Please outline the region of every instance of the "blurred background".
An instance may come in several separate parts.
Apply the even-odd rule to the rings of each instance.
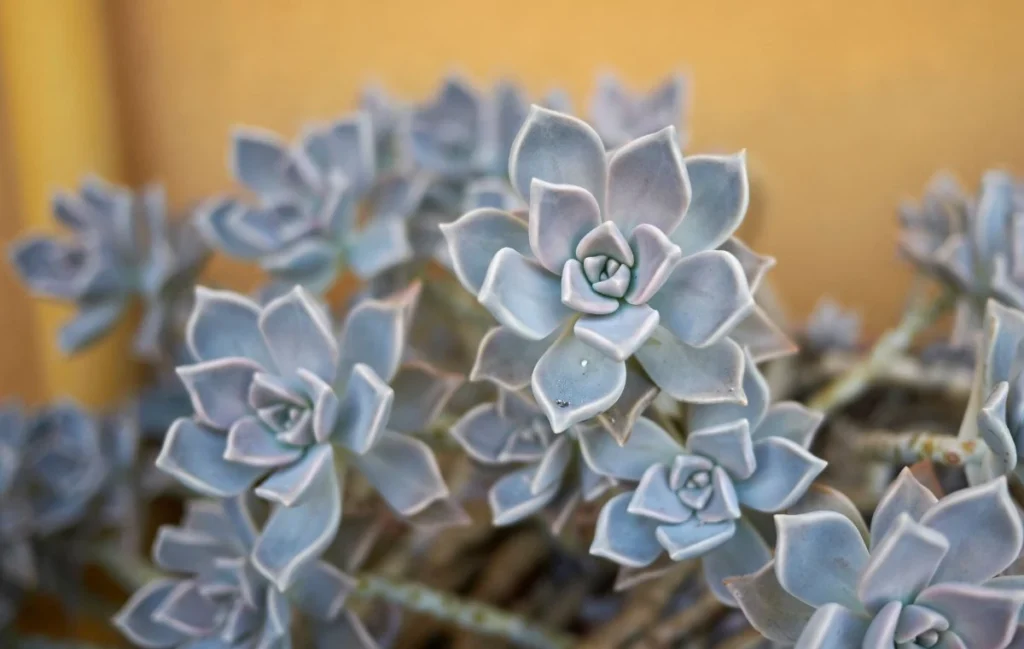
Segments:
[[[599,71],[614,71],[635,89],[647,89],[677,70],[690,79],[689,153],[747,150],[755,203],[741,236],[757,249],[779,259],[771,278],[793,319],[804,318],[824,293],[863,313],[866,333],[873,336],[897,319],[912,273],[895,255],[898,202],[918,195],[935,170],[950,169],[972,190],[981,171],[995,165],[1019,172],[1024,164],[1024,37],[1024,4],[1016,0],[866,0],[850,3],[664,0],[619,2],[521,0],[517,2],[373,0],[0,0],[0,146],[0,242],[6,247],[18,232],[53,229],[48,204],[50,190],[73,186],[88,171],[135,186],[154,181],[164,182],[172,206],[183,211],[202,197],[232,189],[225,163],[229,129],[236,123],[265,126],[291,137],[306,122],[331,118],[355,107],[359,91],[372,80],[406,102],[428,98],[446,73],[457,71],[479,85],[507,76],[521,81],[533,97],[556,86],[566,89],[581,113]],[[116,337],[68,363],[53,347],[55,326],[67,315],[60,307],[33,303],[6,264],[1,271],[0,393],[35,403],[52,394],[71,393],[90,405],[106,403],[133,379],[123,351],[126,336]],[[256,284],[249,271],[219,259],[211,265],[211,280],[243,289]]]

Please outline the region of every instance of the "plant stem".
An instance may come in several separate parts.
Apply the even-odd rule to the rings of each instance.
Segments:
[[[133,592],[148,583],[166,576],[146,560],[131,553],[127,553],[115,542],[104,542],[92,547],[90,553],[91,559],[100,566],[123,588],[129,592]]]
[[[409,610],[425,614],[467,630],[502,638],[518,645],[534,649],[568,649],[574,645],[574,638],[554,630],[547,630],[532,624],[524,618],[481,603],[465,600],[446,593],[441,593],[419,584],[394,581],[372,574],[363,574],[358,577],[353,596],[380,599],[399,605]]]
[[[936,464],[950,466],[960,466],[981,461],[985,447],[976,440],[963,440],[951,435],[945,435],[928,432],[908,432],[896,433],[889,431],[873,431],[853,435],[850,441],[856,454],[863,458],[910,465],[923,460],[929,460]]]
[[[916,305],[906,313],[898,326],[885,333],[877,342],[867,356],[850,367],[847,371],[817,393],[808,402],[808,407],[827,414],[847,405],[863,393],[872,383],[876,376],[882,372],[894,359],[898,359],[909,347],[917,335],[937,321],[940,316],[954,304],[956,295],[953,291],[946,291],[931,301]]]

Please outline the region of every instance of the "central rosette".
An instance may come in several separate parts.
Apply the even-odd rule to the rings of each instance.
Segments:
[[[582,261],[585,274],[595,292],[611,298],[622,298],[629,286],[631,278],[630,272],[633,259],[625,260],[616,259],[604,254],[587,257]]]
[[[680,501],[690,513],[685,518],[694,515],[703,523],[718,523],[738,518],[740,514],[738,499],[732,480],[726,471],[708,458],[698,455],[679,455],[675,460],[670,474],[669,483]]]

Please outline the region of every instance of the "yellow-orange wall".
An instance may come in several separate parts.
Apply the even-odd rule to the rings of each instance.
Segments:
[[[722,0],[487,2],[480,0],[108,0],[106,7],[129,180],[163,180],[176,207],[229,186],[224,164],[227,129],[236,122],[264,125],[292,135],[305,120],[329,118],[350,108],[362,83],[375,78],[398,95],[416,99],[431,93],[442,74],[456,68],[480,83],[505,75],[520,77],[535,94],[562,85],[582,107],[597,69],[614,69],[641,89],[677,69],[690,71],[694,85],[691,151],[748,149],[760,210],[745,232],[756,248],[779,257],[774,275],[784,300],[799,317],[825,292],[864,310],[869,330],[876,333],[897,316],[910,275],[894,255],[895,207],[901,198],[917,194],[936,168],[950,167],[972,185],[981,170],[995,163],[1024,172],[1024,3],[1019,0],[862,0],[854,2]],[[31,391],[25,381],[27,320],[15,317],[0,338],[0,385],[6,393]],[[25,303],[5,274],[0,280],[3,304],[19,310]],[[212,273],[223,281],[245,281],[239,266],[217,262]],[[0,233],[5,242],[12,232],[13,206],[6,200]]]

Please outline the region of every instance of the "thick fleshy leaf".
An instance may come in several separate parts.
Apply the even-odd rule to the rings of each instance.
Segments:
[[[626,301],[632,304],[644,304],[658,292],[671,275],[675,268],[682,260],[681,251],[667,236],[664,232],[650,224],[641,224],[634,229],[630,239],[630,244],[633,251],[635,260],[631,273],[631,284],[625,295]]]
[[[210,606],[210,601],[200,593],[196,582],[189,580],[178,583],[154,612],[153,617],[154,621],[161,623],[189,636],[205,636],[211,634],[216,628],[218,622],[217,609]]]
[[[340,404],[337,427],[332,437],[336,441],[357,454],[362,455],[368,451],[383,432],[390,418],[394,401],[394,391],[367,365],[357,364],[353,369]]]
[[[901,514],[905,513],[918,522],[937,502],[936,496],[915,478],[909,467],[903,469],[899,475],[882,496],[871,521],[871,547],[878,546],[895,524]]]
[[[741,385],[743,374],[743,351],[733,340],[725,339],[704,348],[692,347],[680,342],[666,328],[658,327],[649,340],[635,352],[635,356],[648,375],[660,389],[673,398],[690,403],[707,403],[740,402],[745,399]]]
[[[756,464],[756,470],[750,478],[736,484],[737,493],[741,503],[756,510],[767,512],[778,512],[792,505],[804,495],[810,485],[824,469],[827,464],[793,441],[784,438],[770,437],[756,442],[753,447]]]
[[[405,224],[398,220],[377,218],[352,236],[346,248],[347,260],[353,271],[362,279],[368,279],[412,259],[414,255]]]
[[[690,203],[691,191],[689,179],[679,147],[675,126],[668,126],[660,131],[638,138],[616,150],[610,155],[608,165],[608,194],[607,215],[627,236],[640,224],[649,224],[666,234],[671,234],[682,221]]]
[[[334,454],[330,446],[322,445],[310,451],[300,465],[304,468],[303,484],[290,492],[297,495],[293,498],[282,498],[285,492],[279,491],[274,498],[277,502],[253,549],[252,560],[256,568],[281,591],[288,590],[304,567],[321,555],[333,540],[341,520],[342,502],[339,478],[333,462]],[[290,505],[280,504],[286,500]]]
[[[566,436],[558,436],[546,450],[543,456],[536,466],[536,471],[530,486],[531,492],[539,493],[560,485],[563,476],[573,457],[575,444]]]
[[[288,163],[287,144],[275,134],[264,129],[248,128],[238,128],[232,131],[229,167],[234,178],[254,191],[263,194],[272,194],[289,190],[285,175],[285,168]]]
[[[635,262],[634,254],[625,236],[615,223],[610,221],[605,221],[585,235],[580,241],[576,248],[575,258],[585,261],[589,258],[598,258],[615,261],[631,267]],[[585,267],[589,278],[593,269]],[[597,282],[597,278],[590,277],[592,282]]]
[[[745,402],[737,403],[735,399],[731,402],[719,403],[698,404],[688,408],[688,429],[693,430],[715,426],[743,419],[748,421],[752,433],[758,429],[767,412],[770,401],[769,387],[766,380],[753,360],[748,351],[743,351],[744,363],[742,387]]]
[[[747,619],[754,628],[771,641],[787,645],[795,644],[815,609],[789,594],[779,583],[775,573],[775,562],[771,561],[759,570],[751,574],[727,579],[726,586],[736,605],[740,607]]]
[[[736,526],[734,520],[729,520],[718,522],[704,522],[694,517],[683,523],[675,525],[660,525],[656,532],[657,539],[674,561],[681,561],[702,556],[719,547],[734,536]]]
[[[527,222],[507,212],[491,208],[482,208],[467,213],[452,223],[439,225],[440,229],[447,242],[455,274],[466,289],[475,295],[479,293],[494,257],[502,248],[511,248],[525,255],[532,255]]]
[[[248,416],[238,420],[230,429],[227,436],[227,444],[224,454],[226,460],[259,467],[276,467],[291,463],[302,456],[302,449],[283,444],[274,435],[257,417]]]
[[[795,649],[864,649],[863,641],[870,625],[870,619],[858,615],[839,604],[829,603],[818,609],[812,616],[796,644]]]
[[[942,534],[949,542],[950,550],[936,572],[933,583],[949,582],[980,583],[1004,571],[1018,556],[1024,543],[1024,530],[1016,508],[1009,494],[1006,478],[1002,477],[987,484],[958,491],[945,497],[921,517],[920,522]],[[985,535],[978,534],[977,530],[985,530]]]
[[[865,634],[862,646],[871,648],[892,646],[895,633],[903,606],[902,601],[894,600],[886,603],[873,618]]]
[[[603,507],[598,518],[590,551],[594,555],[604,557],[624,566],[633,567],[641,567],[648,566],[656,560],[663,550],[656,536],[658,525],[657,521],[629,513],[628,508],[633,494],[623,493],[612,498]]]
[[[858,588],[858,594],[862,602],[872,614],[878,611],[887,603],[894,600],[910,603],[930,583],[935,572],[949,549],[949,543],[941,534],[915,521],[907,514],[901,514],[891,531],[879,545],[873,548],[870,559],[861,576]]]
[[[604,146],[598,136],[588,124],[574,117],[534,105],[530,109],[525,122],[513,143],[509,160],[509,174],[511,182],[524,200],[529,198],[532,179],[537,178],[548,183],[577,186],[586,190],[600,202],[604,200],[607,183],[607,175]]]
[[[536,262],[527,258],[511,248],[503,248],[495,255],[479,292],[478,299],[497,319],[513,333],[532,340],[540,340],[552,334],[573,312],[561,302],[561,285],[558,277],[549,273]]]
[[[347,316],[338,338],[342,359],[339,365],[339,377],[344,378],[358,362],[367,365],[386,383],[394,377],[400,365],[405,348],[407,332],[419,298],[421,286],[417,281],[405,289],[382,299],[365,299],[359,302]]]
[[[778,535],[776,546],[776,575],[787,592],[809,605],[819,607],[833,602],[855,610],[862,610],[857,594],[857,583],[869,560],[869,553],[855,525],[842,514],[825,511],[791,516],[778,514],[775,518]]]
[[[283,283],[299,285],[315,293],[320,294],[328,290],[337,278],[340,258],[337,249],[329,242],[317,239],[305,239],[280,251],[272,253],[261,258],[260,265],[263,269],[272,274],[274,278]]]
[[[65,300],[78,300],[88,293],[93,286],[103,262],[98,251],[92,250],[77,242],[67,242],[48,237],[31,237],[14,243],[9,256],[11,262],[23,283],[35,294]]]
[[[628,507],[629,513],[648,518],[663,523],[675,524],[684,522],[693,515],[693,511],[684,505],[669,483],[669,473],[667,465],[658,463],[650,466],[644,474],[634,492]]]
[[[473,459],[489,464],[501,464],[501,454],[506,447],[511,436],[519,431],[521,423],[502,416],[494,403],[485,403],[476,406],[460,418],[451,429],[451,434]]]
[[[231,256],[243,259],[254,259],[259,257],[265,252],[238,235],[236,223],[240,212],[247,208],[231,198],[218,197],[203,202],[196,210],[193,222],[198,232],[206,244]]]
[[[448,490],[432,451],[424,442],[390,431],[383,431],[367,453],[356,458],[355,462],[363,474],[396,513],[403,516],[415,515],[433,502],[448,497]]]
[[[814,436],[824,419],[824,414],[811,410],[796,402],[781,402],[770,406],[762,422],[752,433],[752,437],[756,441],[773,437],[779,437],[788,439],[805,448],[809,448]]]
[[[771,319],[763,309],[755,304],[754,309],[730,331],[729,336],[742,347],[748,349],[755,362],[759,363],[791,355],[798,351],[798,347]]]
[[[475,361],[469,376],[470,381],[487,380],[506,390],[520,390],[530,385],[530,381],[533,370],[537,363],[554,340],[550,339],[536,341],[522,338],[503,326],[497,326],[488,331],[480,343]]]
[[[177,373],[189,395],[194,410],[200,421],[221,430],[227,430],[239,420],[249,415],[251,410],[247,400],[254,375],[263,369],[260,365],[246,358],[223,358],[177,368]]]
[[[574,335],[564,335],[548,349],[535,366],[531,382],[534,395],[556,433],[564,431],[572,425],[595,416],[611,407],[623,392],[626,378],[625,363],[611,359],[599,351],[579,340]]]
[[[125,310],[125,303],[118,299],[93,303],[83,303],[74,318],[62,326],[58,335],[58,346],[62,353],[69,355],[84,349],[101,338],[113,329]]]
[[[736,526],[733,536],[730,540],[703,556],[702,565],[706,583],[713,594],[726,605],[734,607],[738,604],[726,586],[727,580],[744,575],[749,575],[763,569],[772,559],[771,549],[757,530],[749,521],[741,518],[734,521]]]
[[[614,360],[625,361],[643,344],[648,340],[658,325],[659,313],[647,305],[636,306],[629,304],[623,304],[611,315],[589,315],[579,318],[574,325],[573,331],[576,337]]]
[[[532,251],[537,260],[550,272],[560,274],[566,261],[573,258],[577,246],[582,238],[601,223],[601,214],[596,198],[586,190],[578,186],[553,184],[534,177],[530,189],[529,239]]]
[[[742,419],[726,424],[692,431],[687,438],[687,451],[698,454],[713,460],[728,471],[730,475],[739,480],[745,480],[753,474],[756,466],[755,456],[748,423]]]
[[[749,201],[749,183],[746,168],[745,150],[736,154],[725,156],[708,155],[690,156],[684,159],[692,190],[692,199],[682,224],[671,234],[673,239],[681,248],[685,256],[713,249],[726,242],[739,226],[745,216]]]
[[[509,473],[496,482],[488,493],[488,501],[491,509],[493,525],[504,526],[514,524],[538,512],[554,500],[558,492],[559,483],[551,484],[542,490],[536,491],[532,488],[537,474],[537,467],[531,466]]]
[[[643,371],[636,365],[627,363],[627,375],[624,390],[615,404],[597,417],[597,423],[610,433],[620,445],[625,443],[632,431],[637,420],[646,409],[654,400],[658,393],[657,387]]]
[[[685,257],[677,266],[660,290],[650,299],[649,304],[660,312],[663,325],[684,343],[697,347],[705,347],[719,340],[747,316],[754,307],[754,302],[741,267],[734,257],[722,251],[712,250]]]
[[[1006,475],[1014,470],[1017,465],[1018,453],[1012,434],[1007,425],[1007,398],[1009,390],[1009,384],[1004,381],[997,384],[979,411],[977,424],[980,435],[991,452],[990,460],[992,469],[996,475]]]
[[[196,360],[206,361],[232,357],[248,358],[269,369],[274,367],[270,355],[258,326],[260,307],[247,298],[232,292],[211,290],[203,287],[196,287],[195,304],[187,325],[186,334],[189,348]]]
[[[153,614],[163,603],[179,582],[173,580],[158,580],[147,584],[134,593],[113,619],[114,626],[134,645],[148,649],[167,649],[185,642],[186,638],[183,634],[153,619]]]
[[[330,384],[334,379],[339,356],[337,345],[331,332],[329,319],[323,308],[315,302],[311,295],[300,287],[295,287],[292,291],[268,304],[260,315],[259,325],[278,369],[283,375],[297,374],[300,369],[308,370]]]
[[[1003,591],[960,583],[948,583],[931,586],[920,594],[915,604],[933,610],[947,619],[952,630],[971,649],[996,649],[1007,646],[1017,629],[1018,619],[1024,599],[1024,591]]]
[[[613,313],[618,309],[620,304],[617,299],[598,293],[594,288],[585,273],[583,264],[575,259],[570,259],[565,264],[561,272],[561,299],[563,304],[578,312],[602,315]],[[600,261],[599,257],[589,257],[585,262]]]
[[[800,499],[788,508],[785,513],[794,515],[819,511],[832,511],[847,517],[857,528],[866,543],[869,539],[868,526],[855,503],[847,496],[834,488],[815,482]]]
[[[197,574],[212,569],[216,560],[223,557],[229,557],[232,551],[230,547],[225,547],[221,540],[209,535],[193,530],[165,525],[158,528],[152,551],[153,561],[158,567],[169,572]]]
[[[156,460],[157,467],[173,476],[187,486],[209,496],[224,498],[244,492],[265,472],[264,468],[230,462],[223,457],[226,447],[225,434],[212,431],[184,417],[175,421],[167,433],[160,453]]]
[[[756,293],[768,270],[774,267],[777,260],[773,257],[761,255],[755,252],[735,236],[720,244],[719,249],[729,253],[737,259],[743,269],[751,293]]]
[[[303,612],[318,620],[332,620],[339,614],[347,596],[355,586],[356,581],[332,565],[322,561],[318,561],[306,565],[297,577],[288,593],[289,599]]]
[[[632,433],[627,441],[621,444],[607,431],[598,426],[588,427],[579,431],[579,443],[582,454],[590,468],[603,475],[614,478],[638,482],[651,465],[662,463],[670,463],[675,456],[683,452],[682,446],[667,432],[651,420],[642,417],[637,420]]]
[[[395,394],[394,403],[388,423],[388,428],[401,433],[415,433],[424,431],[439,415],[462,382],[460,375],[441,371],[423,362],[413,361],[402,366],[392,381],[391,386]]]

